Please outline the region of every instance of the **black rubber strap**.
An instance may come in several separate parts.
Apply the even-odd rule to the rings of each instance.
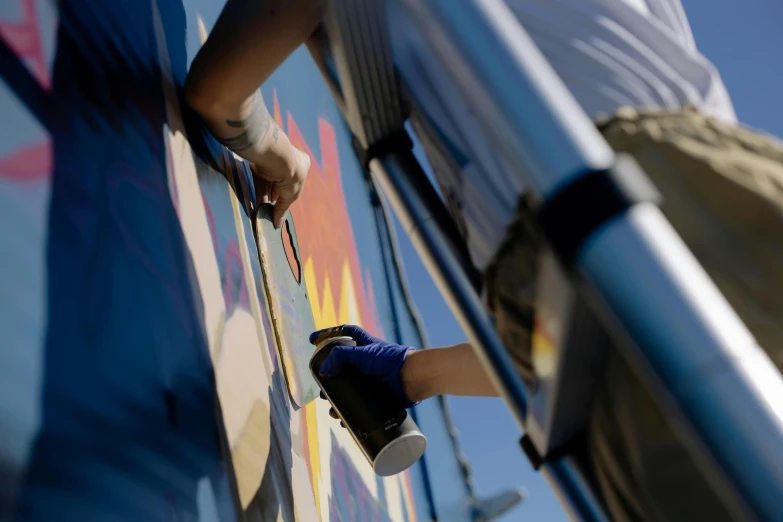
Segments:
[[[369,164],[372,159],[386,155],[390,153],[411,150],[413,146],[413,143],[405,128],[384,138],[378,142],[372,144],[365,150],[355,136],[353,137],[352,144],[355,153],[362,167],[365,171],[369,171]]]
[[[617,154],[615,166],[606,170],[589,172],[579,176],[567,184],[541,205],[537,214],[538,223],[547,240],[561,261],[567,266],[571,266],[585,242],[597,229],[638,203],[647,202],[660,203],[660,194],[633,158],[626,154]]]

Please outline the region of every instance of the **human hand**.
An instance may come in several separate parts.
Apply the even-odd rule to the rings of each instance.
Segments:
[[[311,333],[310,338],[311,344],[317,344],[320,338],[343,336],[351,337],[358,346],[335,346],[320,368],[320,373],[327,378],[336,376],[343,372],[347,365],[352,365],[364,374],[385,383],[407,408],[416,404],[410,400],[405,391],[401,376],[401,371],[409,353],[414,348],[396,344],[374,337],[360,327],[353,325],[343,325]]]
[[[251,169],[254,174],[257,199],[260,203],[274,203],[273,222],[276,228],[281,228],[286,212],[301,195],[311,163],[309,155],[298,149],[284,135],[279,146],[272,147],[264,159],[264,163],[251,163]],[[276,132],[283,133],[276,126]]]

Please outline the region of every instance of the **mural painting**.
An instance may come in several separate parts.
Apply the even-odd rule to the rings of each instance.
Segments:
[[[0,240],[16,254],[0,260],[0,323],[14,350],[0,352],[0,436],[5,441],[0,453],[0,520],[51,520],[66,512],[82,522],[105,520],[108,513],[117,520],[406,521],[419,521],[424,509],[414,501],[414,469],[395,477],[378,479],[348,434],[328,414],[328,405],[319,399],[298,410],[292,408],[278,355],[251,219],[253,186],[247,165],[215,142],[179,101],[189,57],[186,41],[203,40],[212,22],[199,18],[199,1],[166,0],[106,2],[11,0],[0,7],[0,35],[60,113],[51,128],[44,127],[27,101],[13,92],[5,76],[0,83],[0,108],[11,117],[0,124]],[[379,314],[373,271],[360,257],[344,180],[362,184],[363,175],[354,157],[338,154],[350,138],[335,117],[281,105],[273,84],[267,86],[277,122],[313,161],[304,194],[292,211],[299,241],[302,271],[317,329],[341,323],[356,323],[381,336],[390,327]],[[327,96],[325,85],[312,86]]]

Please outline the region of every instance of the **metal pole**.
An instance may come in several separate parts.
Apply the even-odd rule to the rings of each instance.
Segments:
[[[436,222],[430,217],[429,204],[416,189],[417,180],[426,179],[426,175],[411,151],[388,153],[370,162],[370,169],[374,178],[389,200],[424,264],[480,357],[519,425],[523,427],[527,409],[527,391],[485,311],[484,307],[464,273]],[[558,492],[572,516],[587,522],[602,522],[608,520],[581,473],[571,460],[556,459],[543,464],[542,470]]]
[[[585,478],[572,458],[567,455],[544,463],[540,470],[553,488],[561,503],[568,513],[572,520],[587,521],[610,521]]]
[[[473,114],[483,126],[482,130],[503,153],[516,172],[525,173],[525,180],[536,193],[546,198],[570,180],[588,170],[599,170],[611,167],[614,161],[614,153],[521,26],[503,0],[396,0],[406,8],[433,50],[473,108]]]
[[[410,178],[426,179],[426,175],[410,150],[402,153],[391,153],[370,162],[370,170],[381,189],[388,198],[402,225],[442,294],[473,345],[482,348],[476,352],[484,362],[497,388],[502,393],[518,422],[523,426],[527,408],[527,391],[523,382],[514,369],[513,364],[486,313],[483,306],[436,223],[431,217],[427,203],[413,187]]]
[[[779,520],[783,509],[783,379],[657,207],[639,203],[594,231],[577,253],[572,272],[603,321],[650,388],[669,400],[660,402],[670,410],[693,454],[715,487],[738,502],[746,520]],[[611,150],[502,0],[401,0],[467,99],[476,104],[475,114],[484,132],[498,144],[498,149],[523,177],[533,191],[545,201],[582,174],[610,168],[614,160]],[[513,386],[509,397],[516,398]]]

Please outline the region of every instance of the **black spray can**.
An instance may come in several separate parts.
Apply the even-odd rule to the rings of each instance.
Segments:
[[[426,445],[426,439],[401,402],[385,384],[366,375],[348,364],[339,376],[327,378],[321,376],[318,372],[334,346],[357,346],[351,337],[339,336],[320,341],[310,361],[310,369],[316,381],[348,431],[359,446],[372,466],[375,473],[380,476],[390,476],[401,472],[413,465],[423,455]]]

